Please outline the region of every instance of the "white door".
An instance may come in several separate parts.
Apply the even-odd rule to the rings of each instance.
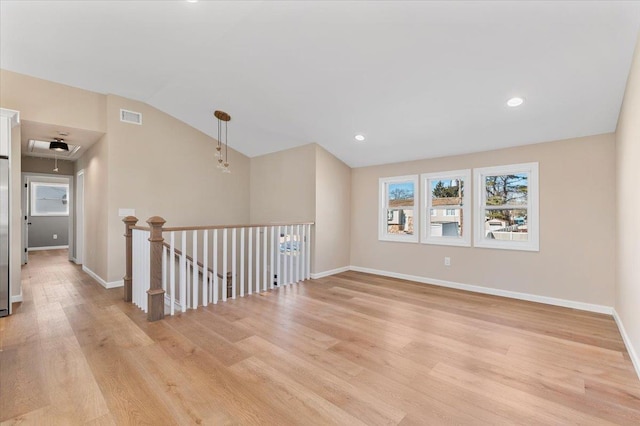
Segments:
[[[76,235],[75,258],[77,264],[83,264],[84,260],[84,171],[82,170],[77,173],[76,182],[76,194],[77,199],[76,210]]]

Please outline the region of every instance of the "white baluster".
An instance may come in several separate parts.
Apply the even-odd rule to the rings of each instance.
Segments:
[[[191,287],[192,267],[192,263],[191,261],[187,259],[187,264],[186,285],[186,300],[187,308],[192,307],[190,306],[191,300]]]
[[[271,225],[270,230],[270,273],[268,279],[269,277],[269,288],[273,289],[274,287],[274,278],[273,276],[275,272],[274,267],[274,245],[275,241],[274,237],[275,231],[275,227]]]
[[[302,267],[302,280],[306,280],[306,254],[307,256],[306,247],[306,225],[302,225],[302,234],[301,249],[302,257],[301,261]]]
[[[133,304],[137,306],[137,295],[138,273],[138,269],[140,260],[138,254],[138,230],[133,229],[132,234],[132,300]]]
[[[244,261],[245,255],[244,251],[245,241],[245,228],[241,228],[240,241],[240,296],[244,298],[245,275],[245,270]]]
[[[223,231],[223,274],[222,282],[223,280],[222,289],[222,300],[223,302],[227,300],[227,270],[228,272],[227,257],[228,253],[227,252],[227,228],[224,228]]]
[[[268,236],[267,227],[264,227],[263,244],[263,289],[265,292],[268,288],[268,274],[269,272],[267,266],[267,252],[268,248],[267,244],[268,240]]]
[[[293,258],[294,252],[294,238],[293,231],[294,227],[292,224],[290,227],[289,238],[290,242],[289,263],[289,283],[294,283],[294,256]]]
[[[203,306],[207,306],[208,302],[208,293],[209,295],[208,286],[208,276],[209,278],[208,269],[208,230],[203,230],[203,267],[202,274],[203,278],[202,287],[202,296]]]
[[[295,272],[296,278],[296,282],[302,281],[301,280],[301,269],[300,265],[301,255],[300,248],[301,244],[300,231],[300,225],[296,225],[296,274]]]
[[[311,279],[311,225],[307,225],[307,239],[306,243],[307,249],[307,279]]]
[[[261,258],[260,253],[260,228],[256,228],[256,261],[255,286],[256,293],[260,293],[260,262]]]
[[[236,228],[233,228],[232,231],[232,299],[236,299],[236,292],[237,294],[236,287],[237,283],[236,282],[236,272],[237,268],[236,261],[236,243],[237,237]]]
[[[168,250],[163,244],[162,249],[162,287],[165,292],[165,296],[167,292],[167,264]]]
[[[181,251],[179,267],[179,277],[180,297],[181,311],[186,312],[187,305],[186,294],[186,278],[187,274],[186,267],[186,231],[182,231],[181,240]]]
[[[144,241],[145,257],[144,255],[145,261],[145,266],[144,270],[145,274],[145,285],[143,289],[143,294],[142,298],[144,306],[144,312],[147,313],[148,311],[148,302],[147,291],[150,287],[150,243],[148,240],[150,237],[150,232],[146,231]]]
[[[192,243],[193,250],[192,254],[193,262],[192,264],[193,268],[192,294],[193,301],[192,306],[193,309],[197,309],[198,305],[198,288],[199,280],[198,261],[197,230],[192,231],[193,238],[193,245]]]
[[[288,240],[287,242],[288,237],[287,232],[288,234],[288,226],[285,225],[283,231],[283,276],[282,285],[285,286],[288,284],[288,264],[289,258],[287,250],[288,244]]]
[[[170,305],[170,313],[173,317],[174,313],[175,299],[175,239],[175,233],[173,230],[170,234]]]
[[[213,295],[213,303],[217,305],[219,292],[218,291],[218,230],[214,228],[213,239],[213,291],[212,289]]]
[[[277,258],[277,283],[280,288],[283,282],[283,278],[281,272],[282,255],[281,250],[281,243],[282,227],[278,225],[277,230],[276,250]]]
[[[253,272],[254,268],[253,267],[253,252],[252,254],[253,248],[253,228],[249,227],[248,230],[249,237],[248,240],[248,295],[252,294]]]

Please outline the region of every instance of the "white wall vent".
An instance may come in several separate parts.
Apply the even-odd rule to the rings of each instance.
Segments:
[[[123,109],[120,109],[120,121],[128,123],[141,125],[142,123],[142,113],[127,110]]]

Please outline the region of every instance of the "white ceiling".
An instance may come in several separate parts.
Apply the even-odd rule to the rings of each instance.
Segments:
[[[640,2],[367,2],[293,1],[289,2],[85,1],[50,1],[34,2],[2,0],[0,4],[0,67],[98,92],[115,94],[144,101],[215,137],[214,108],[230,112],[229,144],[250,157],[316,141],[351,166],[358,166],[449,155],[614,131],[640,23]],[[508,110],[504,101],[513,96],[525,97],[524,106]],[[367,136],[364,144],[353,140],[356,132]]]

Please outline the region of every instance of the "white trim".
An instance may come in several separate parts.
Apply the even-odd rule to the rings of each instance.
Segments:
[[[426,203],[420,206],[420,219],[421,223],[420,242],[424,244],[439,245],[471,247],[471,223],[473,222],[471,212],[471,201],[470,197],[471,189],[471,169],[459,170],[429,173],[424,173],[420,175],[420,181],[422,186],[422,190]],[[451,210],[432,206],[432,198],[430,192],[430,182],[436,180],[445,180],[448,179],[458,179],[463,181],[464,189],[464,194],[462,198],[462,204],[459,208],[462,210],[463,222],[462,237],[444,236],[431,236],[431,225],[433,217],[438,215],[431,215],[432,211],[441,210]],[[447,217],[456,217],[454,215]]]
[[[111,282],[107,282],[90,269],[84,265],[83,264],[82,269],[82,270],[90,276],[106,289],[116,288],[119,287],[123,287],[124,285],[124,280],[120,280]]]
[[[314,279],[318,279],[333,275],[340,273],[349,271],[352,268],[349,266],[344,266],[346,267],[342,267],[317,273],[311,273],[311,278]]]
[[[550,297],[493,288],[475,285],[465,284],[442,280],[387,271],[380,270],[356,266],[351,265],[350,270],[412,281],[422,283],[480,293],[546,304],[599,313],[612,315],[613,311],[613,307]]]
[[[30,252],[34,251],[53,250],[63,249],[67,249],[70,247],[67,245],[63,245],[59,246],[50,246],[34,247],[30,247],[27,249],[29,253]]]
[[[11,124],[10,128],[14,127],[20,123],[20,112],[16,110],[13,110],[4,108],[0,108],[0,117],[4,117],[8,118]]]
[[[404,242],[415,243],[419,243],[420,215],[420,200],[419,174],[414,175],[400,176],[379,178],[378,235],[378,240],[383,241]],[[414,186],[413,224],[413,235],[401,234],[396,235],[387,233],[387,210],[388,206],[387,191],[387,185],[394,183],[404,183],[411,182]]]
[[[16,295],[12,295],[10,299],[12,304],[15,303],[23,302],[23,295],[21,290],[20,294]]]
[[[617,312],[614,307],[613,312],[613,317],[618,327],[629,355],[638,377],[640,380],[640,358],[635,350],[627,333],[622,322],[622,320],[619,316]]]
[[[539,251],[539,164],[535,162],[480,168],[474,169],[474,188],[475,192],[474,247],[485,248],[530,251]],[[485,176],[493,176],[520,173],[528,173],[528,188],[527,205],[522,207],[527,209],[529,231],[527,241],[492,240],[485,238],[485,187],[483,183]],[[507,208],[518,208],[516,206]]]

